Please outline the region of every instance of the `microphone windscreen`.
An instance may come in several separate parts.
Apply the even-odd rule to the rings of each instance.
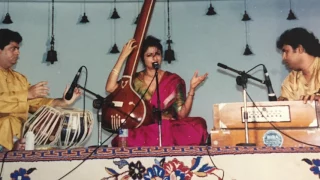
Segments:
[[[222,68],[227,69],[229,67],[221,63],[218,63],[217,65]]]
[[[153,62],[152,65],[154,69],[159,69],[159,64],[157,62]]]

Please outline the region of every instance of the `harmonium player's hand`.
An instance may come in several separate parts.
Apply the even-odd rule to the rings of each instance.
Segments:
[[[312,101],[310,102],[314,101],[318,101],[320,98],[320,94],[317,92],[311,95],[303,95],[300,97],[300,101],[301,99],[305,104],[309,101]]]
[[[277,101],[278,100],[279,101],[288,101],[288,98],[282,96],[278,97]]]

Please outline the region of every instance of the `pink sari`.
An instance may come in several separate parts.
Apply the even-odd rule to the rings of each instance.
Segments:
[[[185,117],[187,118],[172,120],[166,119],[162,119],[162,146],[176,146],[201,145],[205,144],[206,140],[208,136],[206,122],[203,118],[199,117]],[[159,83],[160,102],[161,110],[165,111],[169,109],[173,109],[172,106],[177,99],[178,93],[182,93],[183,97],[184,97],[183,102],[186,97],[185,91],[186,92],[185,84],[184,80],[180,78],[177,74],[166,72]],[[144,126],[134,129],[129,129],[129,135],[127,139],[127,146],[130,147],[153,146],[159,146],[159,140],[158,123],[149,125]],[[150,102],[152,106],[157,107],[157,95],[156,90],[151,98]],[[112,144],[114,147],[118,146],[118,135],[112,140]],[[178,84],[182,86],[180,92],[177,87]]]

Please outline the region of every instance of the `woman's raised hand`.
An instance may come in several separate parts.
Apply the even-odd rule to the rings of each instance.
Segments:
[[[190,82],[190,88],[193,89],[194,89],[207,78],[208,74],[208,73],[203,74],[205,75],[198,76],[198,71],[196,71],[193,76]]]
[[[123,46],[120,56],[123,58],[127,58],[133,50],[134,49],[137,47],[135,39],[131,39]]]

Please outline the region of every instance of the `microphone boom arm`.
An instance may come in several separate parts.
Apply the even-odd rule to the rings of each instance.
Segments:
[[[103,97],[87,89],[83,87],[78,84],[77,83],[76,87],[81,89],[84,90],[92,95],[93,95],[98,99],[105,99]]]
[[[265,84],[265,81],[262,80],[252,76],[243,71],[239,71],[225,65],[220,63],[217,64],[218,66],[231,71],[236,73],[240,75],[241,76],[246,76],[244,77],[252,79],[263,84]]]
[[[106,99],[99,95],[83,87],[78,84],[75,86],[77,87],[84,90],[90,94],[96,97],[98,99],[93,100],[93,107],[97,109],[101,109],[102,105],[105,104],[111,107],[114,107],[114,103],[112,102],[107,102]]]

